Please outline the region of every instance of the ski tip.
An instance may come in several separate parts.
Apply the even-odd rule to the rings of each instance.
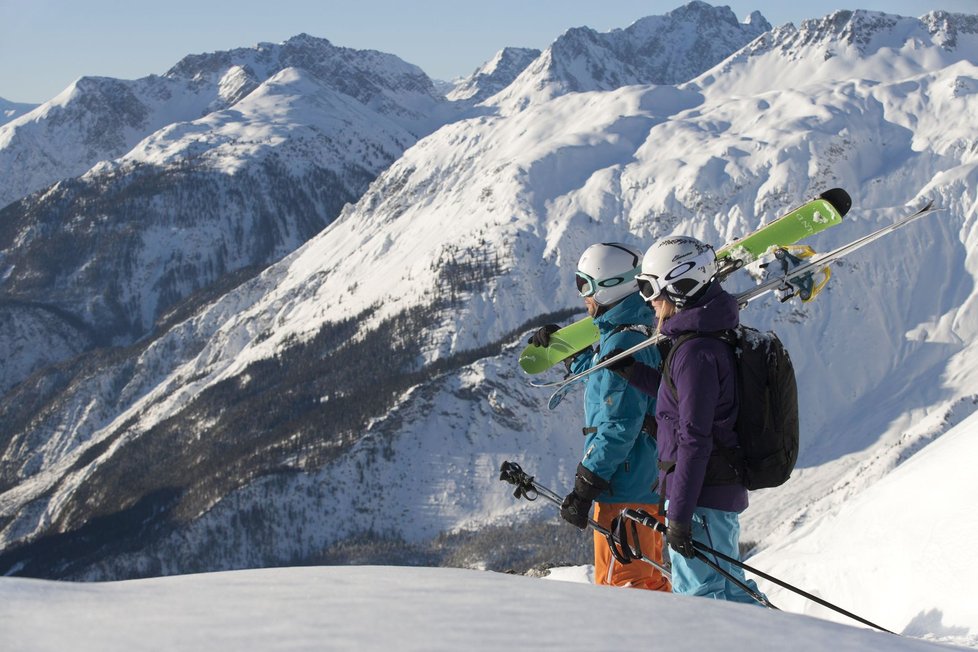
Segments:
[[[548,402],[548,410],[553,411],[561,402],[563,398],[565,393],[558,391],[553,394],[550,398]]]
[[[843,188],[833,188],[821,193],[818,197],[827,201],[838,211],[841,216],[845,216],[851,207],[852,200],[849,194]]]
[[[923,207],[918,211],[922,213],[937,210],[941,210],[934,205],[934,199],[929,199]]]

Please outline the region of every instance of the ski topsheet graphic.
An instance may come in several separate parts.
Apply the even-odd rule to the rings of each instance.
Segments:
[[[753,300],[769,292],[777,291],[791,295],[801,289],[806,280],[813,274],[859,249],[917,220],[926,215],[942,209],[933,206],[933,202],[928,202],[925,206],[912,214],[831,251],[804,259],[797,266],[773,275],[752,288],[734,295],[742,309]],[[588,375],[638,351],[655,344],[665,336],[659,335],[645,340],[611,358],[596,364],[583,372],[567,377],[562,380],[546,383],[530,383],[538,387],[552,387],[556,388],[550,399],[549,408],[554,409],[572,385]]]
[[[851,199],[847,192],[839,187],[822,193],[817,197],[743,237],[725,245],[717,251],[719,269],[717,277],[722,280],[734,271],[756,260],[775,248],[793,244],[840,222],[851,206]],[[551,334],[549,347],[540,347],[532,344],[525,347],[519,357],[519,364],[526,373],[532,375],[541,373],[599,340],[599,332],[589,316],[578,321]]]
[[[794,209],[781,217],[740,239],[726,245],[717,251],[721,279],[735,269],[755,261],[775,247],[794,244],[805,238],[818,233],[841,222],[851,205],[851,197],[839,187],[822,193],[815,199]],[[725,268],[734,267],[725,273]]]

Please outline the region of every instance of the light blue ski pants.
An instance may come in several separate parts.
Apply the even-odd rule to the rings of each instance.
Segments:
[[[672,588],[674,593],[699,596],[730,601],[761,605],[742,589],[699,559],[688,559],[669,548],[672,571]],[[739,515],[733,512],[697,507],[692,518],[692,538],[735,559],[740,559],[738,546],[740,530]],[[755,581],[747,579],[742,569],[714,556],[711,560],[732,576],[745,583],[754,591],[759,591]]]

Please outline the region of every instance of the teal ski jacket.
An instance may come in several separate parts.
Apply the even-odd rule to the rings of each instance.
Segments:
[[[654,414],[656,399],[631,386],[622,376],[602,368],[585,378],[585,422],[583,431],[585,436],[584,455],[581,463],[591,472],[610,483],[610,488],[596,498],[599,503],[635,503],[658,504],[659,496],[655,491],[658,474],[656,440],[642,429],[646,414]],[[579,353],[570,366],[573,373],[584,371],[615,349],[627,349],[646,339],[646,333],[620,328],[633,325],[651,327],[655,314],[637,293],[630,295],[593,320],[601,333],[597,352],[589,355]],[[635,354],[636,360],[654,368],[661,368],[661,358],[656,348],[651,346]]]

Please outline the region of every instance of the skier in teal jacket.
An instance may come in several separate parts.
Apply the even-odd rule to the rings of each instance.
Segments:
[[[564,519],[582,530],[587,527],[590,509],[594,505],[593,520],[606,529],[625,508],[642,509],[657,516],[659,497],[654,491],[658,471],[656,440],[645,428],[653,423],[655,399],[634,388],[620,375],[608,370],[600,370],[585,378],[584,454],[576,470],[574,490],[564,499],[560,512]],[[641,250],[621,243],[603,243],[590,246],[581,257],[576,276],[578,289],[600,333],[597,352],[587,348],[571,361],[571,372],[584,371],[612,350],[628,348],[646,339],[655,315],[639,295],[635,276],[640,270]],[[620,564],[613,556],[603,535],[594,532],[595,583],[670,591],[669,582],[659,571],[644,563]],[[642,528],[640,544],[643,553],[661,564],[663,547],[661,535],[648,528]],[[662,364],[658,351],[652,346],[635,354],[644,364],[657,368]],[[549,343],[549,335],[558,327],[549,325],[535,332],[531,342],[544,347]]]
[[[581,464],[591,476],[607,479],[608,486],[594,499],[604,503],[641,502],[657,502],[659,497],[650,490],[657,482],[657,441],[643,431],[647,414],[654,414],[655,399],[630,386],[622,376],[605,370],[600,370],[585,378],[584,406],[585,410],[585,453]],[[593,319],[601,334],[597,352],[580,354],[572,362],[571,371],[576,374],[589,368],[606,354],[616,349],[627,349],[645,340],[647,336],[642,331],[617,328],[632,325],[645,326],[651,322],[653,313],[636,291]],[[658,368],[662,364],[656,347],[648,347],[637,353],[647,366]]]

